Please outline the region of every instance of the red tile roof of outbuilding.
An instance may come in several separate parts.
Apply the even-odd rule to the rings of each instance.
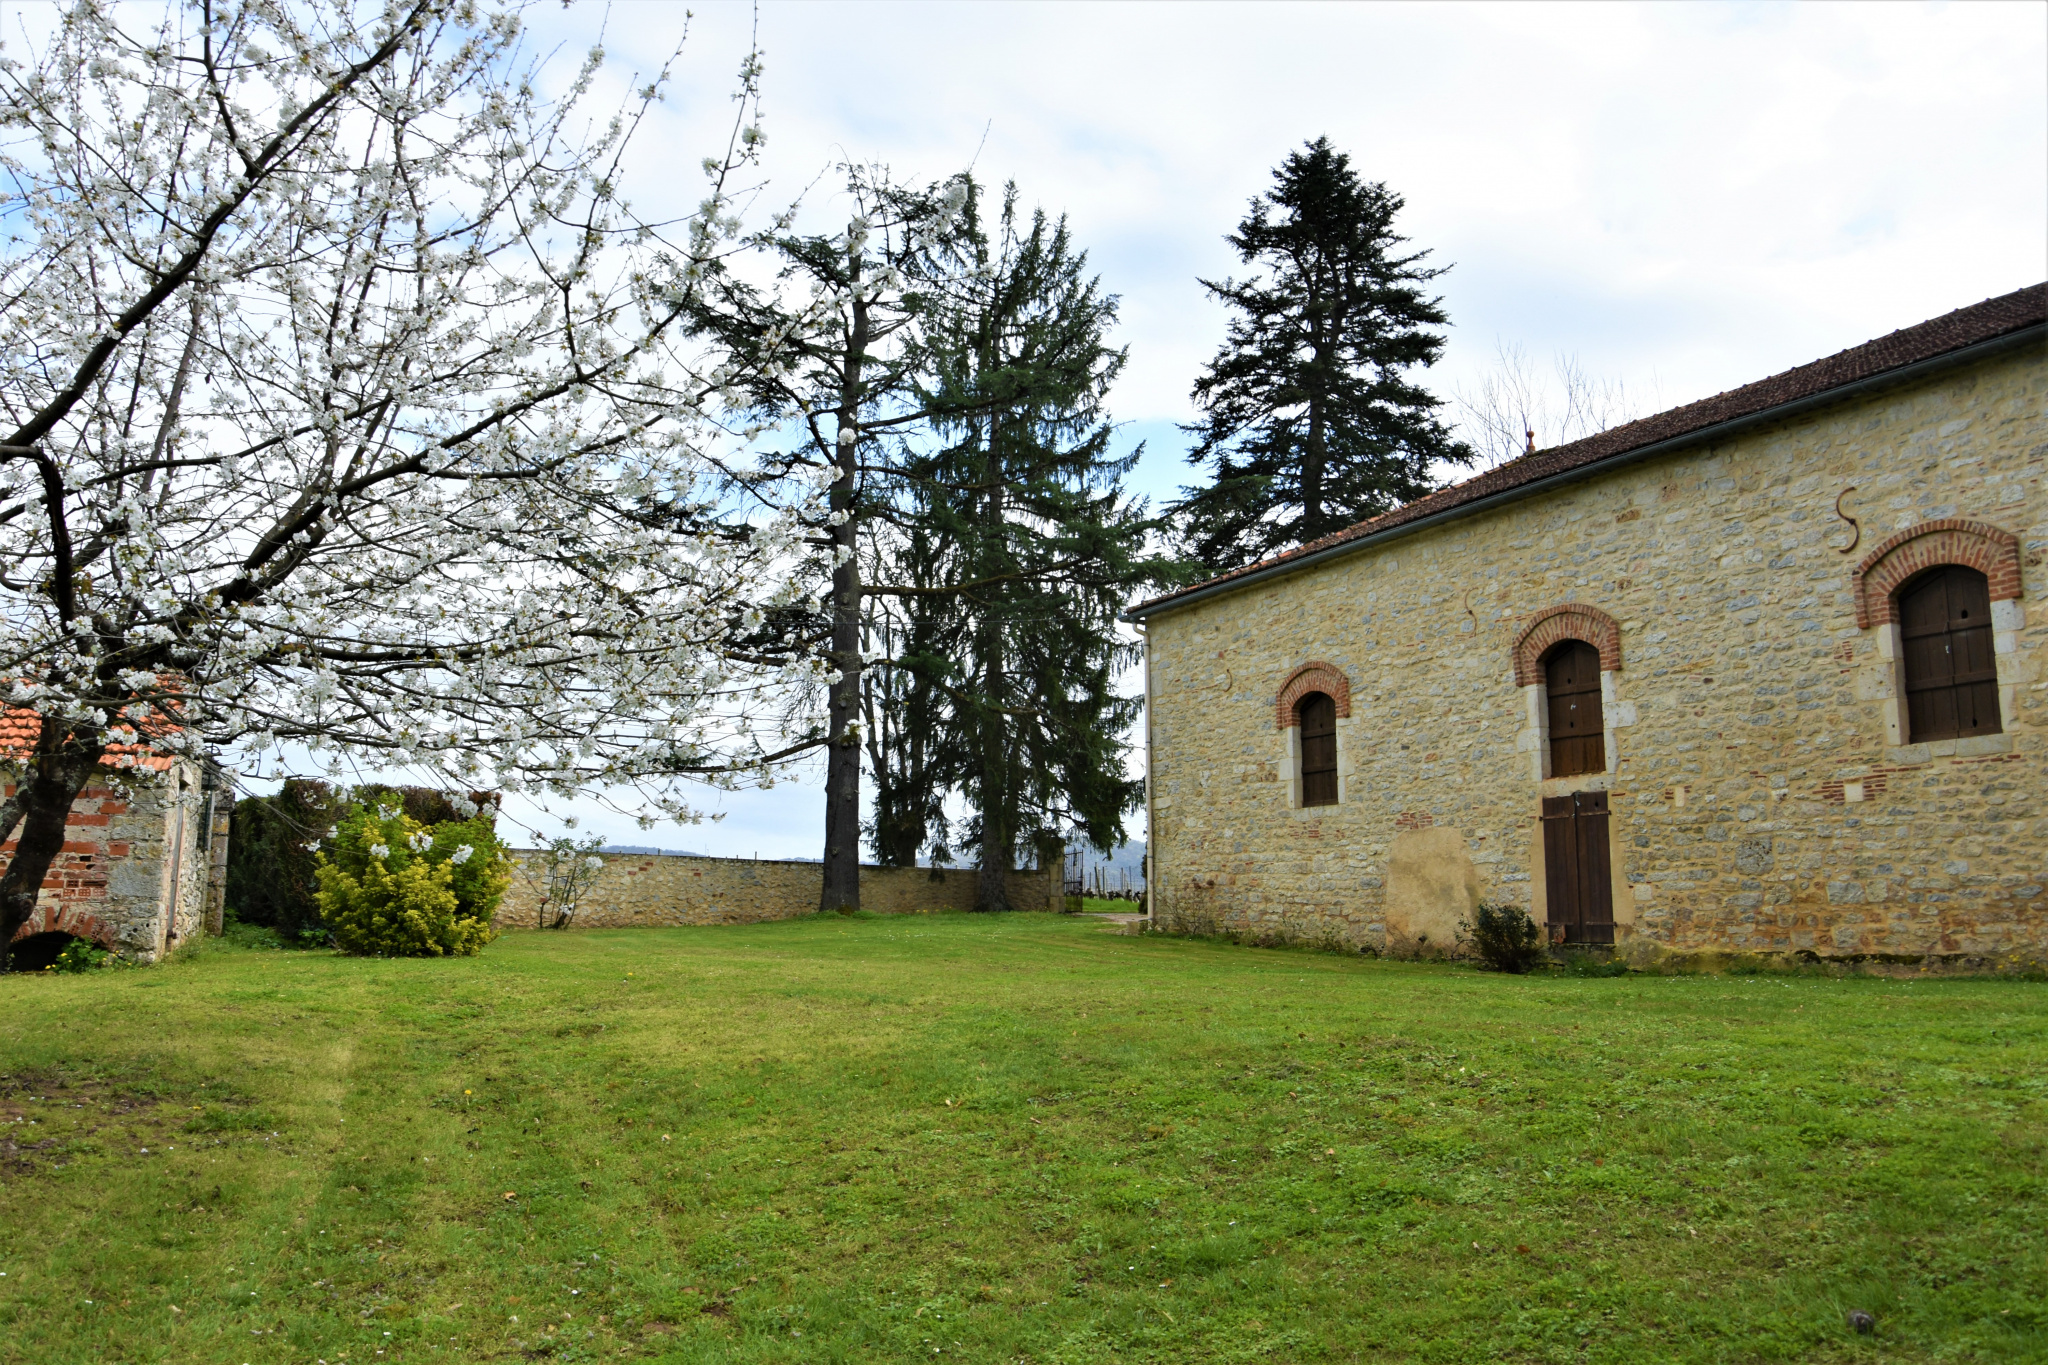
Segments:
[[[1135,617],[1153,614],[1192,596],[1206,596],[1242,580],[1265,577],[1356,542],[1592,466],[1806,401],[2048,323],[2048,282],[1986,300],[1765,379],[1560,446],[1524,456],[1284,554],[1137,604],[1128,615]]]
[[[40,736],[40,716],[28,707],[0,706],[0,763],[23,760],[31,754]],[[126,770],[143,769],[155,772],[167,771],[172,765],[173,757],[138,743],[109,743],[99,765]],[[148,733],[166,733],[172,728],[160,720],[143,726]]]

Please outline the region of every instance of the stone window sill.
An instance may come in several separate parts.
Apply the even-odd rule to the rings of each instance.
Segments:
[[[2009,732],[1889,747],[1887,760],[1895,766],[1917,766],[1942,758],[1964,758],[2009,753],[2013,751],[2012,737]]]

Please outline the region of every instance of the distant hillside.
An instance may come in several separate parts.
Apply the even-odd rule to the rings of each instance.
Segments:
[[[630,855],[655,855],[693,857],[708,857],[712,855],[690,851],[669,849],[650,846],[628,845],[605,845],[599,851],[605,854]]]

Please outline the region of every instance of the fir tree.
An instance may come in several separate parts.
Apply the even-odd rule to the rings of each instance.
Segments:
[[[1131,651],[1117,639],[1115,617],[1132,590],[1162,578],[1167,562],[1142,552],[1153,523],[1121,496],[1100,399],[1124,358],[1102,341],[1116,304],[1100,294],[1062,224],[1017,225],[1012,193],[993,244],[979,223],[978,190],[966,176],[918,191],[893,184],[884,171],[849,169],[853,218],[845,232],[816,237],[773,232],[756,239],[780,267],[773,283],[752,283],[720,265],[710,269],[693,325],[725,353],[714,380],[765,447],[749,464],[728,464],[729,492],[804,516],[822,597],[818,612],[761,625],[766,640],[734,657],[809,649],[819,661],[826,723],[768,760],[820,745],[826,752],[826,825],[821,909],[858,908],[860,834],[886,864],[909,865],[926,845],[945,851],[945,797],[960,791],[974,809],[968,837],[981,849],[987,900],[997,907],[1017,846],[1065,820],[1112,839],[1138,790],[1122,773],[1122,736],[1137,702],[1116,697],[1111,682]],[[863,750],[875,782],[874,821],[860,827]]]
[[[1244,280],[1202,281],[1204,287],[1234,310],[1225,344],[1192,389],[1203,418],[1185,428],[1198,442],[1188,458],[1214,472],[1208,486],[1184,489],[1173,507],[1184,546],[1214,572],[1228,571],[1323,537],[1430,491],[1433,464],[1469,464],[1471,456],[1436,416],[1440,402],[1406,376],[1440,357],[1446,314],[1424,287],[1447,268],[1425,268],[1426,251],[1405,252],[1392,224],[1405,202],[1379,182],[1364,182],[1324,137],[1285,159],[1269,196],[1256,197],[1229,242],[1257,273]]]
[[[898,673],[906,682],[904,705],[944,717],[934,728],[908,724],[892,765],[907,781],[894,807],[877,804],[877,844],[889,816],[932,819],[940,787],[961,793],[971,812],[964,833],[979,862],[978,909],[1008,909],[1006,877],[1024,849],[1041,850],[1074,828],[1105,849],[1117,841],[1142,787],[1126,775],[1124,737],[1141,703],[1116,694],[1117,675],[1135,659],[1135,645],[1119,637],[1116,617],[1135,590],[1175,579],[1175,566],[1144,548],[1154,524],[1119,483],[1137,456],[1112,457],[1104,397],[1125,360],[1104,338],[1116,315],[1116,299],[1103,295],[1065,225],[1038,213],[1022,221],[1012,185],[990,232],[973,195],[960,240],[963,253],[924,333],[927,399],[940,445],[904,466],[912,493],[898,545],[908,581],[893,586],[905,625]]]

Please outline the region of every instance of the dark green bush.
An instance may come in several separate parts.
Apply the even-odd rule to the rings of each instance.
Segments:
[[[1463,926],[1484,969],[1516,974],[1527,973],[1545,960],[1541,929],[1523,909],[1513,906],[1498,906],[1483,902],[1477,907],[1472,922]]]
[[[236,802],[232,819],[225,900],[239,922],[270,928],[285,940],[323,939],[326,932],[317,903],[316,855],[319,845],[347,807],[341,792],[323,782],[289,778],[274,796],[246,796]]]
[[[428,828],[478,818],[492,823],[492,812],[487,806],[481,815],[459,809],[455,798],[446,792],[429,787],[373,785],[357,788],[350,794],[353,804],[367,808],[386,806],[397,807],[418,824]]]

